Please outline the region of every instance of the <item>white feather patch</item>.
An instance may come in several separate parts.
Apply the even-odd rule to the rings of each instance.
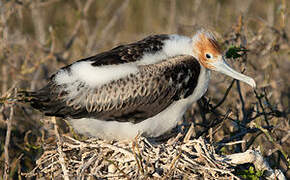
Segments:
[[[176,35],[170,35],[170,39],[165,41],[163,50],[167,56],[185,55],[193,55],[193,48],[192,39],[188,37],[179,35],[174,34]]]
[[[56,83],[60,84],[58,85],[65,84],[70,84],[77,81],[83,82],[90,87],[95,87],[100,86],[109,82],[128,76],[130,74],[139,72],[137,67],[136,64],[131,63],[116,65],[109,65],[97,67],[90,64],[93,62],[83,61],[81,62],[77,62],[72,65],[70,71],[65,70],[61,70],[56,74],[55,79]]]
[[[147,53],[143,55],[143,56],[137,64],[140,65],[152,64],[157,63],[167,58],[179,55],[193,55],[192,47],[193,49],[192,43],[192,39],[188,37],[174,34],[175,35],[169,35],[170,38],[169,39],[164,41],[164,44],[162,50],[153,54],[154,53]]]
[[[213,40],[217,40],[216,39],[213,33],[209,31],[202,29],[198,31],[197,32],[192,38],[193,46],[196,46],[196,43],[200,41],[201,40],[200,37],[202,35],[204,35],[208,38]]]
[[[153,64],[161,61],[168,58],[168,55],[163,52],[165,51],[161,51],[156,53],[155,54],[149,53],[144,54],[142,58],[141,57],[140,61],[137,62],[138,65],[144,65]]]

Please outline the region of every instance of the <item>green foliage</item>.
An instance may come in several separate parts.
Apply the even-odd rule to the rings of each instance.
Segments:
[[[259,170],[256,171],[254,167],[252,166],[251,165],[247,171],[247,169],[239,171],[237,174],[238,175],[242,177],[243,179],[258,180],[263,176],[263,171]]]
[[[226,58],[231,58],[235,59],[240,57],[243,55],[241,54],[239,53],[244,53],[250,51],[248,50],[247,49],[233,46],[231,46],[226,52]]]

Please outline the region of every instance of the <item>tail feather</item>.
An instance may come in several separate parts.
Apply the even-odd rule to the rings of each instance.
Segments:
[[[83,117],[83,113],[87,113],[85,107],[77,109],[75,109],[71,106],[67,106],[64,96],[67,94],[63,91],[61,87],[59,87],[52,83],[48,84],[48,85],[37,91],[19,91],[17,94],[17,100],[23,102],[28,103],[34,108],[44,113],[45,115],[49,116],[64,117],[62,118],[69,117],[73,117],[78,118]]]
[[[17,94],[17,100],[21,102],[29,103],[32,107],[40,111],[46,113],[44,114],[50,116],[54,116],[65,117],[57,112],[61,111],[59,110],[62,109],[63,103],[60,102],[55,100],[54,94],[52,94],[52,93],[49,86],[45,86],[45,87],[41,89],[38,91],[19,91]]]
[[[17,94],[17,100],[21,102],[29,102],[40,101],[42,102],[49,101],[49,97],[46,95],[38,92],[28,91],[18,91]]]

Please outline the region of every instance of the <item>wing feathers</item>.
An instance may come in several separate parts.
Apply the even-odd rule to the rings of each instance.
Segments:
[[[38,93],[34,94],[34,107],[43,111],[48,115],[77,118],[90,117],[108,121],[112,120],[124,122],[129,121],[135,123],[142,121],[159,113],[175,101],[191,95],[197,83],[197,79],[200,72],[200,66],[197,60],[190,56],[178,56],[160,62],[156,64],[144,65],[138,67],[139,69],[138,73],[116,80],[110,82],[99,87],[93,88],[87,85],[81,84],[81,82],[62,85],[57,85],[52,82]],[[42,97],[45,95],[47,98]]]
[[[77,61],[77,62],[86,61],[91,61],[93,66],[114,65],[126,63],[133,62],[140,60],[145,53],[154,53],[161,50],[163,46],[164,40],[165,40],[169,39],[169,35],[163,34],[159,34],[161,35],[153,35],[145,38],[139,41],[129,44],[125,45],[121,45],[112,49],[112,50],[102,53],[98,54],[94,56]]]

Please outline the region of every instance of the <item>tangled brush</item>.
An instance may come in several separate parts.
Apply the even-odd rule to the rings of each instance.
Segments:
[[[280,170],[272,170],[268,164],[263,158],[258,150],[248,150],[243,153],[239,153],[231,155],[222,155],[217,153],[214,146],[208,143],[204,138],[192,139],[193,126],[191,126],[185,135],[181,133],[163,143],[158,143],[153,140],[138,136],[132,141],[117,141],[109,142],[97,139],[91,139],[80,141],[68,136],[60,136],[55,127],[56,135],[59,143],[47,145],[45,151],[36,163],[36,167],[29,173],[24,174],[28,177],[36,176],[37,178],[44,177],[48,177],[69,179],[76,177],[79,179],[86,179],[93,176],[97,179],[153,179],[151,178],[163,179],[167,178],[174,179],[192,178],[221,179],[241,179],[233,173],[237,165],[247,163],[253,163],[256,169],[263,171],[266,179],[270,179],[275,177],[279,179],[286,179]],[[242,142],[233,142],[225,145],[231,145]]]

